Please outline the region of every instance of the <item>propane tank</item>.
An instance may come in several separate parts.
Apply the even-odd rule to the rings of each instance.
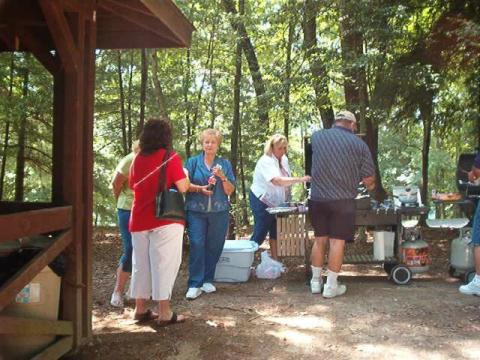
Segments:
[[[431,263],[429,255],[429,246],[427,242],[419,238],[415,237],[411,237],[411,239],[403,242],[402,245],[402,255],[403,263],[414,273],[419,273],[423,272],[428,271],[430,263]]]
[[[459,231],[459,236],[451,241],[451,246],[450,263],[452,267],[458,270],[463,271],[467,271],[472,269],[475,267],[474,256],[474,248],[471,240],[471,228],[460,228]]]

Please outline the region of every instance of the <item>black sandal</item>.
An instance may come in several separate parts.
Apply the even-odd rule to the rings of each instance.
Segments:
[[[159,327],[165,327],[171,325],[185,322],[186,319],[185,318],[181,319],[180,320],[175,312],[173,312],[171,317],[170,320],[158,320],[156,324]]]
[[[154,313],[149,309],[145,312],[140,314],[135,314],[133,319],[137,321],[137,323],[142,323],[154,320],[158,318],[158,315]]]

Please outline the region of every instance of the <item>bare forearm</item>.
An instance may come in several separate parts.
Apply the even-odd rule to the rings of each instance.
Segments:
[[[231,195],[234,191],[235,190],[235,186],[227,179],[223,180],[222,179],[222,183],[223,189],[227,196]]]
[[[304,176],[302,177],[276,177],[271,180],[272,184],[278,186],[290,186],[296,184],[305,182],[310,181],[310,177],[308,176]]]
[[[204,187],[205,186],[198,185],[191,183],[190,184],[190,188],[189,186],[188,192],[193,192],[193,193],[197,192],[201,192]]]

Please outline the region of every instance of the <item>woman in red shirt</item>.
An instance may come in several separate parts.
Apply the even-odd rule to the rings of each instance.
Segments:
[[[164,161],[165,152],[169,150],[169,157],[166,163],[166,182],[167,188],[175,185],[179,192],[185,193],[189,186],[189,181],[182,167],[182,161],[178,154],[171,150],[172,144],[172,130],[169,120],[165,118],[147,120],[140,137],[139,142],[140,151],[134,160],[130,170],[129,184],[134,192],[134,198],[132,206],[129,229],[132,234],[133,258],[132,277],[130,291],[131,298],[135,298],[135,313],[134,318],[140,322],[152,320],[158,317],[158,324],[162,326],[184,321],[185,317],[172,311],[170,304],[170,300],[174,283],[181,263],[184,221],[160,219],[155,218],[155,199],[158,188],[160,170],[155,171]],[[150,298],[158,303],[158,315],[153,313],[146,307],[146,301]]]

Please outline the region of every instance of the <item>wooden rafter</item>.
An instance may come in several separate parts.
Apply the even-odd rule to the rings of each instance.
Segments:
[[[64,13],[63,10],[58,2],[51,0],[39,0],[40,5],[52,37],[54,41],[56,49],[60,56],[62,63],[67,71],[78,71],[80,64],[80,55],[75,43],[71,30]]]
[[[5,215],[0,215],[0,227],[2,230],[0,233],[0,242],[4,241],[17,239],[22,237],[42,234],[69,228],[71,226],[72,216],[72,210],[71,206],[66,206],[64,207],[60,207],[38,210],[28,211]]]
[[[51,320],[27,318],[8,316],[0,316],[0,334],[21,335],[73,335],[73,326],[71,321]]]
[[[53,55],[42,45],[42,41],[39,39],[37,37],[33,31],[28,31],[22,28],[17,31],[20,35],[20,40],[24,46],[26,50],[31,52],[44,67],[53,75],[60,70],[60,64],[57,56]]]
[[[60,1],[57,1],[61,3],[61,7],[66,11],[73,12],[77,12],[81,13],[88,14],[94,11],[95,7],[94,6],[94,2],[90,1],[78,0],[58,0]]]
[[[193,26],[171,0],[157,1],[159,0],[141,0],[142,3],[164,24],[174,37],[176,45],[183,47],[190,47],[192,30],[195,28]]]
[[[4,307],[11,303],[15,297],[22,289],[26,285],[46,266],[52,261],[69,245],[72,240],[72,235],[70,230],[64,232],[56,238],[52,240],[52,243],[44,249],[22,268],[0,288],[0,313]]]
[[[136,25],[145,30],[147,30],[161,38],[167,38],[165,32],[159,25],[157,18],[136,10],[130,6],[126,5],[121,2],[112,0],[103,0],[99,3],[99,7],[121,18],[126,21],[130,22]]]

